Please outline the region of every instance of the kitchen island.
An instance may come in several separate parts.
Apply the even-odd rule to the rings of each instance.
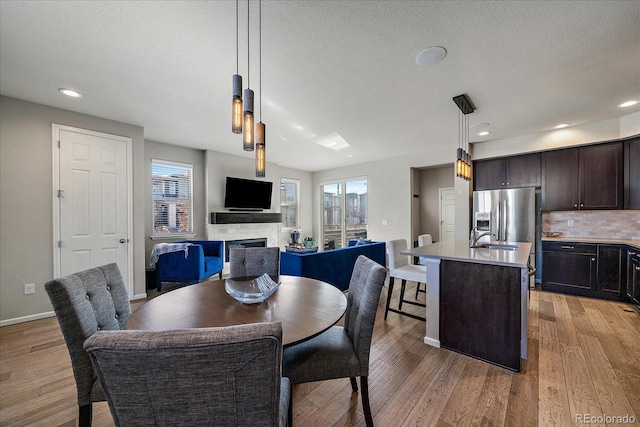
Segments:
[[[512,242],[482,242],[479,247],[469,248],[469,240],[452,240],[410,249],[402,254],[420,257],[426,266],[426,329],[425,343],[437,347],[447,348],[519,372],[521,368],[521,358],[527,358],[528,261],[532,243]]]

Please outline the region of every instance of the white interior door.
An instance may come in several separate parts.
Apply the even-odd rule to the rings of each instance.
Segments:
[[[133,293],[131,269],[132,257],[129,248],[131,233],[131,198],[130,173],[131,139],[72,128],[58,126],[54,131],[54,138],[58,137],[58,188],[54,190],[58,210],[57,225],[59,234],[54,245],[58,247],[59,271],[56,275],[63,276],[89,268],[110,263],[117,263],[125,280],[128,284],[130,297]]]
[[[440,216],[440,240],[442,241],[455,239],[455,209],[456,205],[455,190],[454,188],[439,188],[440,198],[440,210],[439,208]]]

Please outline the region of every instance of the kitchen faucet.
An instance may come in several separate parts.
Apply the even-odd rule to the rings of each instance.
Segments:
[[[495,233],[489,232],[491,231],[486,231],[477,236],[475,234],[476,230],[477,232],[477,227],[475,227],[471,230],[470,235],[470,243],[471,241],[470,247],[474,247],[477,243],[479,239],[487,235],[490,235],[496,237]]]

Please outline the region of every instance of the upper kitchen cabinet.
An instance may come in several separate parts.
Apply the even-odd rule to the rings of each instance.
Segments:
[[[566,210],[623,209],[623,146],[621,142],[615,142],[546,152],[542,153],[542,204],[544,210]]]
[[[537,187],[541,185],[541,161],[540,153],[534,153],[532,154],[522,155],[504,158],[486,160],[482,160],[474,162],[474,186],[475,190],[483,190],[509,188],[530,187]]]
[[[579,149],[573,148],[546,152],[542,153],[542,205],[544,210],[572,210],[578,208],[578,194],[579,186],[578,182],[579,154]]]
[[[625,165],[624,166],[624,179],[625,209],[640,209],[640,137],[635,137],[624,142]]]
[[[579,170],[580,184],[580,209],[623,209],[623,146],[620,142],[584,147],[580,147],[580,166]]]

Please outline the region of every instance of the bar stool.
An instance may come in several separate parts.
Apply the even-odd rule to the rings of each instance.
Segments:
[[[407,280],[415,281],[419,287],[419,283],[425,283],[426,277],[426,266],[409,264],[407,255],[402,255],[401,252],[407,250],[407,241],[404,239],[398,239],[387,242],[386,246],[388,255],[389,269],[389,286],[386,303],[384,319],[386,320],[389,311],[424,321],[426,317],[421,317],[408,312],[402,311],[402,304],[405,303],[423,307],[427,305],[416,301],[405,300],[404,295]],[[391,296],[392,296],[395,278],[401,279],[401,286],[399,303],[397,309],[390,307]]]

